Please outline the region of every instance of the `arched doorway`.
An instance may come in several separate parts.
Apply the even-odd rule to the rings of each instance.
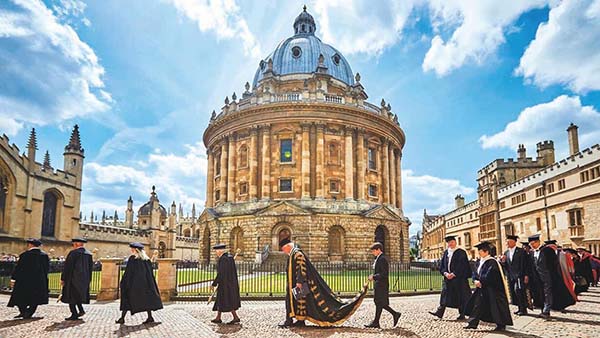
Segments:
[[[344,245],[344,229],[337,225],[332,227],[329,231],[328,238],[329,250],[329,257],[330,261],[342,261],[345,250]]]
[[[55,237],[56,224],[57,218],[57,213],[58,197],[55,192],[50,191],[46,191],[44,194],[43,208],[42,215],[42,228],[41,235],[44,237]]]
[[[286,238],[292,240],[292,232],[290,224],[286,223],[280,223],[275,226],[272,231],[272,241],[271,250],[274,251],[280,251],[281,249],[279,246],[280,241]]]
[[[375,242],[380,242],[383,246],[383,251],[387,253],[388,251],[388,243],[387,238],[388,240],[389,234],[387,228],[383,225],[379,225],[375,230],[375,239],[374,237]]]
[[[202,245],[203,250],[202,251],[202,259],[206,264],[210,263],[211,243],[211,239],[210,228],[206,227],[203,234]]]
[[[159,243],[158,249],[159,253],[159,258],[165,258],[166,254],[166,250],[167,248],[166,244],[162,241],[160,242]]]

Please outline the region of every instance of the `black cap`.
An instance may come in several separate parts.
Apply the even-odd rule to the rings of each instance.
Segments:
[[[29,238],[25,240],[27,241],[26,242],[34,245],[35,246],[40,246],[42,243],[39,239],[35,238]]]
[[[226,247],[226,245],[224,244],[216,244],[218,245],[215,245],[211,248],[214,250],[218,250],[227,248]]]
[[[446,242],[448,242],[452,240],[456,240],[456,236],[452,235],[448,236],[446,236],[445,239]]]
[[[529,242],[519,242],[524,246],[529,246]]]
[[[489,252],[491,249],[491,243],[487,241],[484,241],[474,246],[479,250],[484,250]]]
[[[73,238],[72,241],[73,243],[78,242],[83,243],[87,243],[87,239],[79,237],[75,237],[77,238]]]
[[[574,254],[577,254],[577,251],[575,249],[569,248],[565,248],[564,251]]]
[[[380,242],[376,242],[374,243],[370,246],[370,250],[375,250],[380,249],[378,250],[383,250],[383,246]]]
[[[132,244],[131,242],[129,246],[132,248],[140,249],[140,250],[144,248],[144,245],[141,243],[137,242],[133,242]]]
[[[507,235],[506,237],[507,241],[508,239],[517,241],[519,237],[515,235]]]
[[[581,251],[584,251],[588,252],[587,248],[583,247],[579,247],[575,250]]]
[[[540,234],[536,234],[528,237],[528,242],[537,241],[541,240],[540,239]]]
[[[283,239],[279,242],[279,246],[280,248],[286,245],[287,244],[291,243],[291,240],[287,237]]]
[[[558,242],[555,240],[546,240],[544,243],[548,245],[554,245]]]

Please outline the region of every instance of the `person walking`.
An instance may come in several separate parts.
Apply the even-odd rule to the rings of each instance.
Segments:
[[[376,306],[376,311],[374,320],[369,324],[364,326],[368,328],[380,328],[380,319],[382,312],[384,309],[393,316],[393,327],[395,327],[399,320],[401,313],[394,310],[389,306],[389,262],[383,251],[383,245],[377,242],[370,246],[371,254],[376,257],[373,266],[374,270],[374,274],[370,275],[368,279],[374,282],[374,302]]]
[[[240,323],[240,319],[236,311],[240,308],[241,303],[237,273],[234,257],[226,250],[226,244],[219,244],[212,247],[218,257],[217,268],[217,274],[212,284],[211,289],[217,288],[216,293],[216,299],[212,310],[217,312],[216,318],[211,321],[218,324],[222,323],[221,316],[222,312],[232,312],[233,319],[226,324],[233,324]]]
[[[74,320],[79,320],[85,313],[82,303],[89,304],[90,300],[89,287],[92,278],[93,262],[92,254],[83,247],[87,240],[83,238],[73,238],[72,241],[73,250],[70,251],[65,261],[63,271],[61,275],[62,295],[60,299],[63,303],[68,303],[72,315],[64,319],[69,321]]]

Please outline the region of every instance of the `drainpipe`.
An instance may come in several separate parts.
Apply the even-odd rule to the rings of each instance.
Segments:
[[[546,183],[544,180],[541,185],[542,185],[544,202],[545,224],[546,222],[547,239],[550,240],[551,240],[550,230],[549,223],[548,211],[547,202],[546,187]]]

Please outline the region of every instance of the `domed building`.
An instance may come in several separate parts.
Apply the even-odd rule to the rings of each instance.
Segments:
[[[233,251],[241,249],[240,259],[252,261],[258,251],[279,251],[278,242],[288,236],[300,245],[313,261],[364,261],[370,259],[368,248],[373,241],[383,242],[386,254],[394,261],[408,262],[409,256],[409,220],[403,215],[401,168],[402,151],[406,137],[390,107],[383,99],[379,106],[369,103],[358,73],[354,74],[350,65],[341,53],[315,36],[316,23],[306,9],[293,21],[294,35],[283,41],[264,60],[260,60],[252,85],[246,83],[245,90],[239,99],[235,93],[226,99],[220,113],[213,112],[202,139],[207,149],[208,164],[206,206],[199,219],[201,259],[211,260],[211,246],[218,242],[228,243]]]

